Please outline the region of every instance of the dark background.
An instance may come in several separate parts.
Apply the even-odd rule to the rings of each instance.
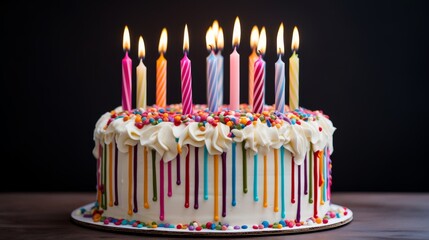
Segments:
[[[277,59],[275,47],[277,31],[281,21],[285,26],[285,63],[289,57],[293,25],[298,26],[300,34],[300,105],[313,110],[320,109],[330,116],[337,130],[334,135],[333,174],[333,191],[429,191],[428,170],[423,166],[427,163],[428,110],[427,106],[429,41],[428,10],[423,1],[266,1],[117,1],[113,3],[93,3],[89,1],[23,2],[2,2],[2,55],[3,60],[2,101],[2,139],[0,177],[1,191],[95,191],[95,161],[92,155],[94,126],[100,116],[121,104],[121,81],[122,37],[124,26],[128,24],[131,35],[131,56],[134,68],[138,65],[137,44],[139,35],[143,35],[146,47],[146,57],[144,62],[148,69],[148,104],[155,102],[155,62],[158,57],[158,42],[163,26],[168,29],[168,47],[166,55],[168,62],[168,103],[180,102],[180,73],[179,62],[183,55],[182,49],[184,24],[188,24],[190,39],[190,57],[192,66],[194,103],[205,103],[205,33],[215,18],[219,21],[225,36],[225,102],[229,102],[229,55],[232,51],[232,31],[235,17],[239,16],[241,23],[241,42],[238,51],[241,56],[241,102],[247,101],[247,59],[250,53],[250,34],[253,24],[267,29],[266,73],[266,104],[274,103],[274,63]]]

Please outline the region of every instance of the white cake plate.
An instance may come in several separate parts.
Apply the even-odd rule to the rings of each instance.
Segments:
[[[72,222],[84,227],[113,232],[126,233],[130,233],[138,235],[152,235],[175,236],[207,236],[205,237],[216,236],[220,237],[222,236],[229,237],[238,236],[236,237],[251,236],[281,235],[302,233],[318,231],[330,229],[342,226],[351,222],[353,218],[353,212],[347,207],[347,215],[344,215],[338,218],[333,218],[329,219],[328,223],[324,223],[308,225],[296,226],[290,228],[286,226],[280,229],[269,228],[257,229],[253,229],[251,225],[248,229],[220,230],[203,229],[199,231],[194,230],[170,228],[159,227],[157,228],[149,228],[145,227],[139,228],[128,225],[116,225],[112,223],[106,224],[102,222],[94,222],[92,217],[84,217],[80,212],[83,207],[86,211],[91,211],[91,209],[94,205],[94,203],[90,203],[74,210],[71,214],[71,218]],[[342,208],[342,206],[331,203],[331,208]]]

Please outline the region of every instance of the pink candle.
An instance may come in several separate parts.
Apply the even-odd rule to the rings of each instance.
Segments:
[[[122,105],[123,111],[130,111],[132,108],[131,101],[132,103],[132,70],[131,72],[132,64],[132,60],[129,58],[128,53],[129,49],[130,51],[130,40],[129,31],[127,26],[125,26],[125,28],[123,36],[123,48],[125,52],[125,56],[122,60]]]
[[[240,25],[239,18],[237,17],[234,24],[233,37],[233,44],[234,50],[232,54],[230,56],[230,103],[229,108],[232,110],[238,110],[239,108],[240,94],[240,56],[237,52],[237,48],[239,44],[240,40],[240,35],[241,29]]]
[[[187,25],[185,25],[184,36],[184,46],[183,44],[184,56],[180,61],[181,71],[181,77],[182,99],[182,114],[191,114],[193,110],[192,103],[192,83],[191,66],[191,62],[187,56],[187,54],[189,50],[189,39]]]
[[[263,27],[260,34],[258,45],[259,59],[255,62],[254,73],[254,95],[253,112],[258,113],[262,113],[264,107],[265,101],[265,95],[264,97],[265,91],[265,62],[262,57],[265,52],[266,42],[266,34],[265,27]]]

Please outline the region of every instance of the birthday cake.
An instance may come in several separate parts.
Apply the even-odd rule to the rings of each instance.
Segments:
[[[138,227],[159,227],[193,229],[236,229],[251,227],[263,228],[271,226],[276,223],[279,228],[321,223],[338,216],[338,212],[333,213],[330,207],[332,177],[331,172],[332,164],[331,160],[333,135],[335,128],[327,115],[320,111],[312,111],[302,108],[282,113],[276,111],[270,106],[265,106],[262,114],[246,111],[247,105],[241,105],[240,110],[211,112],[203,105],[194,105],[194,114],[181,115],[181,104],[176,104],[163,108],[151,107],[146,110],[140,109],[124,111],[119,107],[102,115],[96,124],[94,133],[95,147],[93,153],[97,161],[97,197],[96,208],[91,215],[94,221],[101,221],[107,224],[121,224],[128,223]]]
[[[208,104],[192,105],[190,62],[186,55],[182,61],[182,90],[188,94],[182,94],[182,103],[165,105],[165,90],[159,90],[157,85],[157,105],[132,108],[130,100],[131,64],[127,51],[123,63],[123,105],[102,115],[96,124],[94,132],[95,147],[93,151],[97,164],[97,194],[95,204],[89,209],[84,208],[77,213],[102,225],[170,232],[184,231],[203,232],[244,232],[249,231],[270,232],[293,228],[303,229],[313,225],[323,225],[347,215],[349,209],[331,203],[333,137],[335,128],[327,115],[320,111],[314,111],[298,106],[297,98],[290,97],[291,107],[284,105],[284,92],[278,91],[277,86],[284,85],[284,74],[276,70],[276,94],[280,93],[275,105],[266,105],[259,93],[264,93],[264,63],[260,57],[255,63],[254,105],[238,104],[238,98],[232,99],[230,105],[217,106],[219,93],[213,93],[219,88],[211,80],[222,81],[215,78],[208,80]],[[296,94],[294,82],[297,78],[298,59],[294,51],[291,72],[291,95]],[[158,66],[167,66],[161,54]],[[219,67],[209,67],[208,77],[212,70]]]

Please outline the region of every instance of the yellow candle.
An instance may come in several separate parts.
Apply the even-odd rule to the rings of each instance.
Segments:
[[[289,60],[289,77],[290,81],[289,90],[289,106],[290,110],[294,110],[298,108],[299,106],[299,59],[297,54],[296,53],[299,47],[299,35],[297,27],[295,25],[293,32],[292,41],[292,45],[291,50],[292,48],[293,53]]]
[[[156,74],[156,105],[160,107],[165,107],[166,105],[166,88],[167,70],[166,72],[167,66],[167,62],[165,58],[164,57],[164,53],[166,52],[167,46],[167,31],[165,27],[162,31],[159,44],[159,48],[160,56],[157,60],[156,65],[157,69]]]
[[[147,104],[147,69],[145,65],[143,64],[143,60],[145,56],[145,47],[144,42],[142,36],[140,36],[138,46],[138,55],[140,59],[140,62],[136,69],[137,75],[137,105],[136,103],[137,108],[146,108]]]
[[[248,104],[253,107],[253,101],[254,81],[254,67],[255,63],[258,58],[258,56],[256,52],[257,47],[259,38],[259,31],[257,26],[255,24],[252,29],[251,33],[250,42],[250,46],[252,50],[252,52],[250,56],[249,57],[248,78],[249,82],[248,93]]]

